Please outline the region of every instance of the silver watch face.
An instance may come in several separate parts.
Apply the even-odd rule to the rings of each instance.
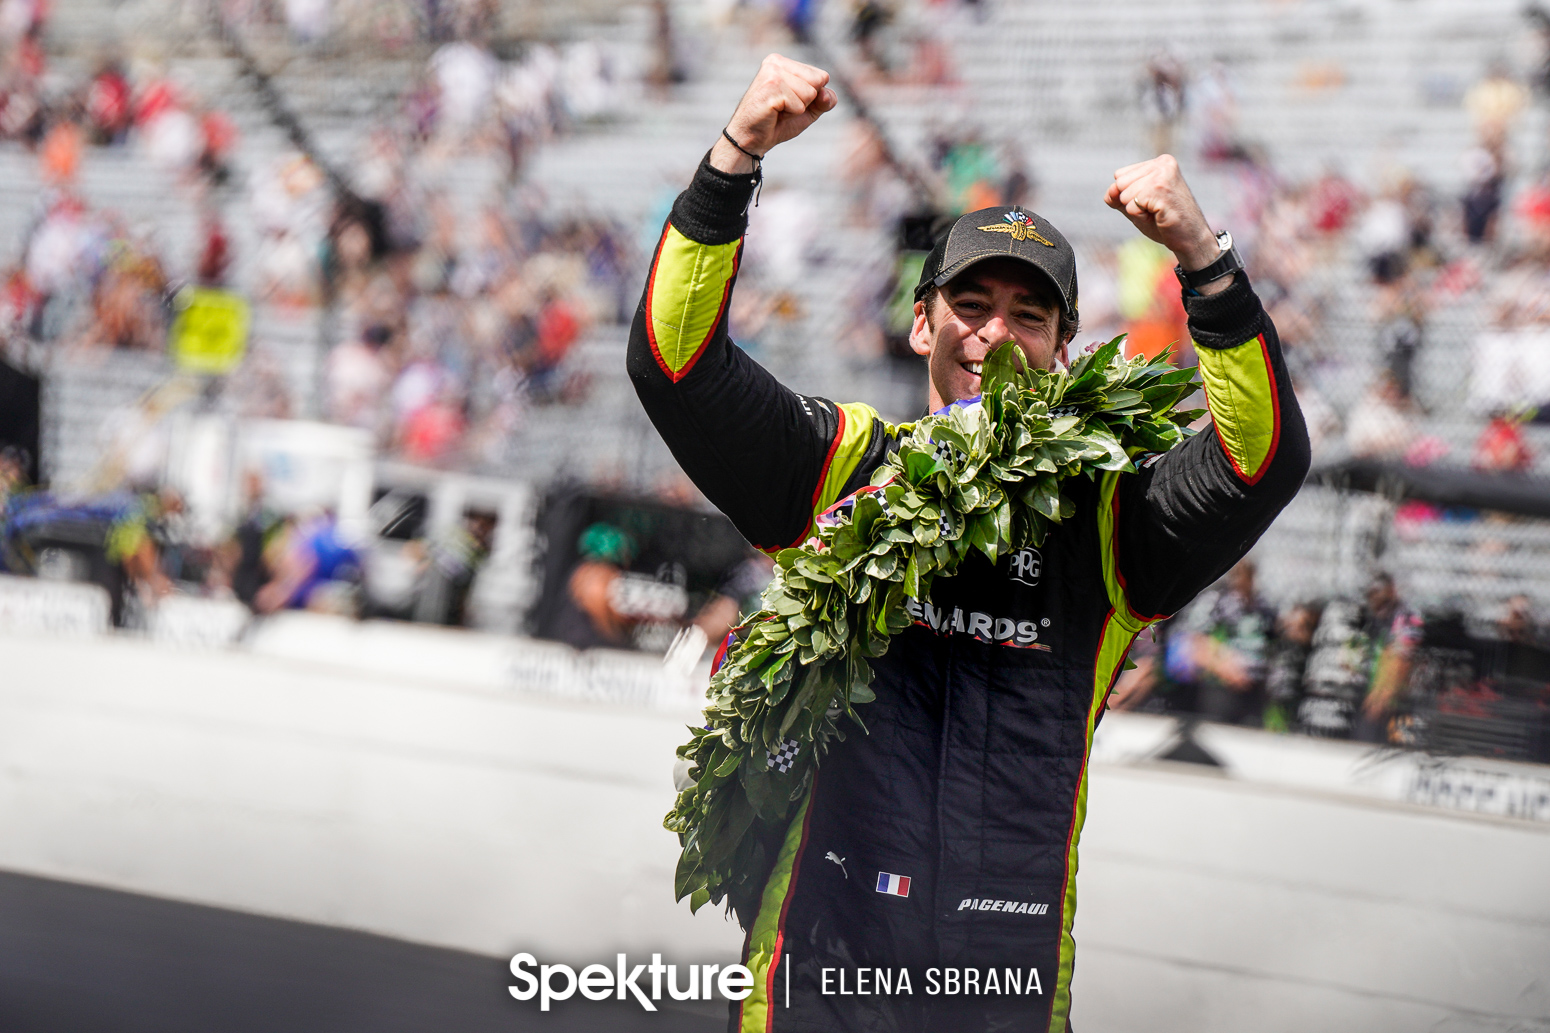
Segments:
[[[1223,230],[1216,237],[1220,251],[1224,253],[1232,249],[1233,244],[1232,236],[1229,231]]]

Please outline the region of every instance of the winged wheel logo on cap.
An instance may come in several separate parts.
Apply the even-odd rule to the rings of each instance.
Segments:
[[[1032,219],[1022,210],[1005,213],[1003,222],[984,225],[977,227],[980,231],[1010,233],[1015,241],[1022,241],[1026,239],[1032,239],[1048,247],[1055,247],[1054,243],[1037,232],[1034,227]]]

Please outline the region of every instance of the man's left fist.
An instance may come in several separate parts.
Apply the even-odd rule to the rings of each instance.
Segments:
[[[1171,250],[1186,271],[1196,271],[1216,261],[1220,254],[1216,240],[1174,157],[1166,154],[1121,168],[1114,173],[1114,182],[1108,189],[1105,199],[1107,205],[1123,213],[1143,234]]]

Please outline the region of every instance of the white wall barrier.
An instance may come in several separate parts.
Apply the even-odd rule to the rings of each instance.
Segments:
[[[546,957],[609,958],[617,950],[723,962],[739,950],[740,932],[709,909],[694,917],[670,898],[677,843],[659,824],[672,801],[671,760],[697,710],[672,704],[623,657],[582,659],[560,647],[505,649],[502,640],[435,629],[331,624],[303,615],[253,631],[250,650],[177,649],[119,635],[72,641],[12,635],[0,640],[0,828],[0,868],[353,928],[501,956],[524,948]],[[1274,1033],[1323,1029],[1379,1033],[1550,1030],[1550,823],[1542,822],[1541,767],[1375,755],[1361,746],[1202,726],[1196,738],[1225,768],[1159,763],[1179,732],[1168,720],[1109,714],[1100,729],[1082,848],[1075,1027],[1115,1032]],[[652,706],[584,701],[603,694]]]
[[[1221,773],[1233,779],[1263,785],[1389,801],[1550,823],[1550,766],[1468,757],[1441,757],[1344,741],[1323,740],[1293,735],[1272,735],[1255,729],[1200,723],[1192,731],[1195,743],[1221,764]],[[1093,757],[1097,763],[1143,764],[1165,755],[1181,741],[1181,724],[1172,718],[1148,715],[1110,714],[1104,718],[1095,737]]]
[[[8,634],[71,637],[102,634],[108,630],[110,617],[110,600],[106,591],[96,585],[0,575],[0,628]]]
[[[660,825],[673,800],[672,757],[695,710],[593,705],[403,674],[365,676],[347,667],[228,651],[175,650],[122,636],[78,644],[9,637],[0,640],[7,667],[0,693],[0,868],[358,929],[497,955],[523,947],[554,956],[617,948],[719,959],[738,951],[741,933],[713,913],[693,917],[671,899],[677,840]]]
[[[254,623],[244,645],[253,654],[302,661],[374,675],[497,690],[537,693],[571,700],[673,708],[700,706],[710,671],[705,663],[686,675],[665,668],[659,656],[614,650],[579,651],[559,643],[388,621],[356,621],[307,613],[284,613]]]
[[[213,648],[229,647],[238,642],[248,627],[252,618],[246,606],[234,600],[216,600],[173,595],[167,597],[146,610],[147,634],[155,642],[178,647]]]

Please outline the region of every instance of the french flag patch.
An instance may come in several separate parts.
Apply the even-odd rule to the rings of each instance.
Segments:
[[[891,874],[884,872],[879,872],[876,888],[876,892],[905,897],[909,897],[910,877]]]

